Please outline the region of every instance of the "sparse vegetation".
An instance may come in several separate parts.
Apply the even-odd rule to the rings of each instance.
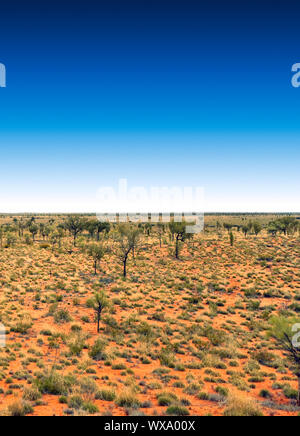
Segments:
[[[6,348],[0,349],[0,390],[1,414],[13,416],[42,415],[78,415],[109,414],[185,416],[189,414],[239,416],[298,415],[300,411],[299,389],[300,381],[298,348],[293,345],[294,325],[300,323],[299,240],[299,216],[233,215],[207,217],[205,231],[192,237],[186,234],[186,223],[154,224],[115,224],[99,223],[91,216],[0,216],[0,264],[1,280],[0,321],[6,328]]]

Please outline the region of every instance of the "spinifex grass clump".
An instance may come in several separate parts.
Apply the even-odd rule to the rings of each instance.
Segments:
[[[49,371],[42,373],[38,374],[35,383],[38,389],[42,394],[61,395],[68,395],[70,388],[76,384],[76,380],[74,376],[63,376],[56,372],[52,370],[53,371]]]
[[[106,343],[99,339],[97,340],[96,340],[94,344],[90,349],[89,354],[90,358],[96,361],[106,360],[107,356],[105,353]]]
[[[239,396],[235,395],[231,395],[227,402],[227,406],[224,412],[225,416],[257,417],[263,416],[262,411],[258,404],[254,400]]]
[[[118,396],[116,400],[116,402],[117,406],[127,408],[136,408],[140,407],[140,402],[137,397],[136,394],[129,390],[126,390],[121,393]]]

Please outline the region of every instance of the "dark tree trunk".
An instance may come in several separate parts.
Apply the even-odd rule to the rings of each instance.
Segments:
[[[100,323],[101,317],[102,307],[100,303],[97,310],[97,332],[100,333]]]
[[[177,236],[176,241],[175,256],[177,260],[179,257],[179,240]]]
[[[123,262],[123,277],[126,278],[127,274],[127,257],[126,257]]]

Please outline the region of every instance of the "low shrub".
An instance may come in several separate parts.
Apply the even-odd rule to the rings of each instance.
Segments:
[[[172,416],[186,416],[190,415],[189,411],[188,410],[186,407],[178,406],[169,406],[166,412],[167,415]]]
[[[224,412],[224,416],[232,417],[231,416],[253,417],[264,416],[258,404],[254,400],[234,395],[231,395],[227,402],[227,406]]]
[[[97,392],[95,397],[97,400],[101,400],[111,402],[115,400],[116,396],[116,395],[115,391],[111,390],[101,390]]]
[[[29,414],[33,413],[33,409],[29,402],[24,401],[20,401],[18,400],[8,406],[8,409],[10,416],[15,417],[23,417]]]
[[[136,408],[140,407],[140,403],[138,399],[135,394],[129,391],[124,391],[118,396],[116,402],[117,406],[121,407],[132,408]]]

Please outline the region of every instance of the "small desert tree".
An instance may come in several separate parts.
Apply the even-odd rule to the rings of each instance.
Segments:
[[[165,227],[163,223],[158,223],[157,226],[157,232],[159,240],[160,246],[161,249],[162,247],[162,238],[165,231]]]
[[[52,245],[52,246],[53,251],[55,246],[58,242],[58,233],[55,231],[53,231],[50,236],[50,241]]]
[[[145,231],[148,237],[149,236],[151,235],[152,225],[150,222],[148,223],[146,223],[144,227],[145,229]]]
[[[5,246],[6,248],[13,247],[16,243],[17,239],[15,235],[10,232],[7,232],[6,235],[6,246]]]
[[[51,234],[52,230],[51,226],[46,225],[44,230],[43,237],[49,238],[50,234]]]
[[[102,312],[103,310],[109,306],[109,301],[104,291],[100,291],[95,294],[93,299],[89,302],[89,306],[93,308],[94,309],[96,313],[97,327],[97,332],[100,333],[100,323]]]
[[[285,217],[283,217],[272,222],[272,225],[276,227],[278,231],[282,233],[286,236],[288,234],[292,234],[297,230],[298,226],[298,222],[296,218],[289,216]]]
[[[37,225],[33,224],[32,223],[29,227],[29,229],[28,229],[32,236],[33,241],[35,241],[35,237],[38,233],[39,229]]]
[[[100,241],[100,237],[101,233],[106,232],[106,234],[109,233],[110,229],[110,223],[108,222],[102,222],[98,220],[91,220],[93,221],[88,221],[86,224],[86,229],[87,229],[89,233],[91,238],[93,238],[96,234],[96,240],[99,241]]]
[[[270,222],[267,229],[268,233],[270,234],[274,237],[276,236],[279,230],[278,227],[277,227],[275,222]]]
[[[94,243],[87,246],[86,250],[89,256],[92,257],[94,264],[94,272],[96,276],[97,274],[97,269],[100,262],[107,253],[107,249],[101,244],[98,244]]]
[[[135,254],[140,242],[141,231],[139,228],[135,227],[136,228],[132,228],[132,229],[129,236],[130,243],[132,247],[132,252],[133,258],[135,258]]]
[[[44,240],[46,235],[45,234],[45,225],[44,223],[40,223],[39,226],[39,230],[41,237],[42,235],[43,240]]]
[[[52,245],[53,249],[57,243],[60,249],[61,246],[61,240],[63,236],[63,230],[60,228],[55,228],[54,225],[51,229],[51,227],[49,227],[50,231],[50,241]]]
[[[69,216],[65,223],[65,228],[70,232],[73,237],[74,243],[74,247],[76,247],[76,241],[78,236],[82,233],[86,226],[86,221],[78,216]]]
[[[258,222],[254,222],[252,226],[254,232],[257,237],[258,235],[262,230],[262,227],[260,223]]]
[[[231,231],[229,236],[230,238],[230,243],[232,247],[234,246],[234,242],[235,238],[234,240],[234,235],[232,231]]]
[[[117,253],[118,256],[121,260],[123,264],[123,277],[126,278],[127,274],[127,264],[128,258],[131,252],[134,254],[139,242],[141,233],[139,228],[135,226],[128,224],[120,224],[118,230],[118,235],[116,236],[116,240],[118,244],[118,248]]]
[[[187,226],[186,222],[176,222],[172,221],[169,225],[169,229],[172,236],[172,239],[175,239],[175,255],[176,259],[179,259],[180,243],[184,243],[187,239],[191,237],[191,235],[186,232],[186,226]]]
[[[62,228],[58,226],[57,229],[57,234],[58,244],[60,248],[61,246],[61,241],[64,236],[64,232]]]
[[[18,220],[18,229],[19,237],[23,237],[25,226],[26,228],[24,221],[23,223],[22,218],[19,222]]]
[[[251,225],[249,224],[245,224],[247,225],[243,225],[242,228],[242,232],[243,232],[245,237],[247,237],[247,236],[251,229]]]
[[[228,232],[229,234],[231,230],[233,226],[233,225],[229,223],[225,223],[223,224],[224,230],[225,228]]]
[[[272,317],[270,321],[271,326],[267,336],[273,337],[281,348],[286,351],[294,372],[298,379],[298,406],[300,406],[300,343],[298,344],[296,339],[300,335],[296,333],[299,329],[294,330],[293,326],[299,327],[300,319],[286,318],[281,316],[279,317]]]

